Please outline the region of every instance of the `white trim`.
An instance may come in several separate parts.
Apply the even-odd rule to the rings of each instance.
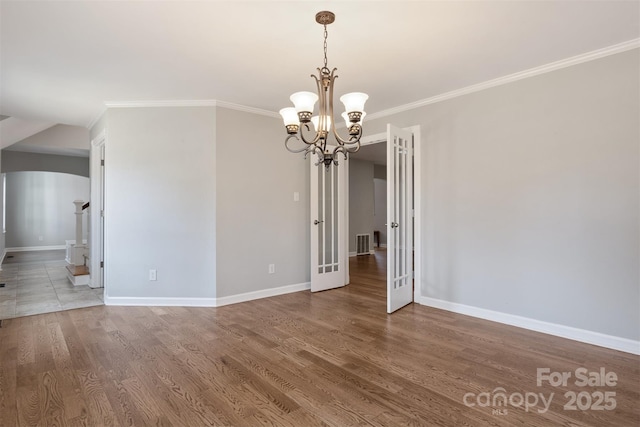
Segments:
[[[260,299],[275,296],[302,291],[310,290],[310,282],[303,283],[250,292],[218,298],[192,298],[142,297],[110,297],[105,295],[104,299],[105,305],[130,306],[173,306],[196,307],[217,307]]]
[[[50,246],[46,246],[26,247],[20,247],[6,248],[5,253],[12,252],[20,252],[33,251],[56,250],[62,250],[60,249],[66,250],[66,245],[54,245]]]
[[[101,110],[86,126],[86,128],[90,130],[100,119],[106,112],[107,110],[108,109],[104,106],[102,106]]]
[[[413,231],[414,269],[413,273],[414,281],[414,301],[418,301],[421,297],[423,246],[422,232],[423,228],[422,203],[422,196],[423,192],[422,185],[422,152],[421,129],[419,124],[408,128],[413,133],[413,154],[414,158],[413,167],[413,200],[414,206],[413,219]]]
[[[216,100],[157,100],[155,101],[105,101],[104,105],[108,108],[143,108],[166,107],[214,107],[218,104]]]
[[[381,143],[386,143],[387,141],[387,133],[385,132],[381,132],[383,133],[380,133],[369,135],[362,137],[360,142],[362,147],[363,146],[372,145],[374,144]]]
[[[136,108],[159,107],[219,107],[256,114],[276,118],[280,118],[279,114],[275,112],[258,108],[212,99],[214,100],[169,100],[147,101],[108,101],[104,103],[107,108]]]
[[[106,293],[106,270],[103,270],[103,276],[100,275],[100,262],[105,260],[105,242],[100,240],[102,236],[106,241],[106,232],[101,234],[101,215],[100,210],[105,207],[101,205],[101,200],[106,200],[103,194],[104,186],[101,166],[103,145],[106,151],[106,130],[103,129],[90,143],[90,199],[91,203],[90,208],[90,240],[89,244],[90,256],[90,263],[89,270],[95,274],[90,274],[90,287],[94,288],[105,287],[104,293]],[[99,255],[102,252],[102,260]],[[106,231],[106,223],[104,226]]]
[[[241,111],[255,114],[262,115],[274,118],[281,118],[279,113],[257,108],[242,105],[228,102],[224,101],[216,101],[216,105],[219,107]]]
[[[179,298],[157,297],[110,297],[105,295],[104,300],[105,305],[120,306],[169,306],[192,307],[216,307],[216,298]]]
[[[0,258],[0,271],[2,271],[2,265],[6,256],[7,252],[6,249],[2,254],[2,256]]]
[[[509,325],[594,345],[638,355],[640,355],[640,341],[637,341],[572,327],[538,320],[510,314],[427,297],[421,297],[418,302],[423,305],[474,317]]]
[[[279,287],[233,295],[224,297],[216,298],[217,307],[233,304],[249,301],[265,298],[281,295],[302,291],[309,290],[311,285],[310,281],[303,283],[283,286]]]
[[[601,49],[585,53],[547,64],[487,81],[441,94],[411,103],[402,105],[367,115],[367,120],[377,119],[443,101],[497,86],[502,85],[564,68],[598,59],[604,57],[615,54],[638,48],[640,47],[640,38],[637,38]]]
[[[375,255],[375,250],[370,250],[369,253],[363,254],[357,254],[357,252],[348,252],[348,257],[354,257],[362,255]]]

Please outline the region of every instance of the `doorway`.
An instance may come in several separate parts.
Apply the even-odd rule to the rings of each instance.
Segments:
[[[91,185],[90,192],[91,208],[90,240],[89,244],[90,248],[90,266],[91,282],[90,286],[93,288],[104,288],[104,296],[106,296],[106,283],[104,275],[104,257],[105,235],[104,206],[105,208],[105,149],[106,135],[104,131],[91,141],[90,162],[90,175]]]
[[[403,219],[410,231],[402,236],[410,239],[406,252],[408,259],[403,265],[404,271],[401,275],[406,286],[400,299],[405,302],[398,304],[398,276],[393,280],[394,271],[389,277],[379,277],[387,286],[387,312],[391,313],[408,302],[416,302],[420,300],[421,254],[421,240],[413,236],[420,236],[421,225],[420,156],[420,127],[416,126],[402,130],[389,125],[388,132],[368,136],[361,141],[362,146],[359,152],[351,155],[347,172],[349,182],[348,207],[350,226],[347,235],[351,268],[358,268],[359,264],[371,264],[372,261],[353,260],[361,250],[356,242],[361,234],[369,234],[370,245],[370,254],[364,257],[375,257],[375,265],[387,260],[386,244],[387,234],[398,237],[398,219],[392,208],[389,212],[394,216],[393,222],[389,224],[386,215],[381,222],[381,203],[387,202],[379,197],[380,183],[375,181],[387,178],[380,172],[386,170],[387,161],[396,149],[388,150],[387,141],[389,137],[393,138],[395,147],[398,141],[392,133],[403,132],[412,140],[408,150],[411,164],[413,173],[407,178],[409,190],[413,189],[408,207]],[[352,179],[362,181],[368,175],[373,182],[368,183],[363,192],[357,188],[358,183],[354,183]],[[392,255],[397,259],[391,261],[397,262],[400,251],[393,247],[399,241],[392,238]],[[386,268],[373,268],[381,276],[388,273]]]

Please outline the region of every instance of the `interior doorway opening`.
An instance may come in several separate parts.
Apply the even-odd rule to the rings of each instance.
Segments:
[[[349,183],[348,204],[349,232],[348,230],[349,269],[360,269],[364,266],[368,266],[369,285],[376,284],[387,292],[387,312],[390,313],[410,302],[420,301],[420,261],[421,257],[420,230],[420,162],[414,159],[420,159],[420,128],[417,126],[403,130],[389,125],[387,133],[375,134],[363,139],[360,151],[350,156],[347,175]],[[370,252],[366,256],[361,250],[359,243],[363,234],[370,234]],[[398,303],[399,276],[406,285],[401,298],[404,302]],[[399,148],[398,134],[404,135],[399,139],[409,139],[408,145]],[[387,253],[387,236],[390,232],[392,237],[391,254]],[[402,169],[408,169],[404,181],[398,187],[398,177],[402,175]],[[397,198],[398,189],[402,190],[403,186],[408,187],[408,192],[401,192],[404,196]],[[386,173],[392,173],[390,187],[386,186]],[[398,262],[404,256],[405,260],[398,270]],[[359,256],[373,257],[369,260],[360,260]],[[397,161],[406,153],[404,163]],[[404,209],[402,220],[397,219]],[[392,197],[388,201],[381,194]],[[399,242],[405,245],[404,249],[398,246]],[[389,147],[389,140],[393,140],[393,145]],[[390,161],[392,167],[386,167]],[[387,269],[387,259],[390,265]],[[380,264],[384,262],[384,269]],[[389,260],[388,256],[395,258]]]

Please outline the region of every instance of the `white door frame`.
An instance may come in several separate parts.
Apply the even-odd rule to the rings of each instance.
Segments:
[[[414,205],[414,226],[413,231],[414,237],[413,241],[414,247],[414,302],[418,302],[421,300],[422,266],[422,242],[421,238],[422,232],[422,201],[421,176],[422,172],[421,167],[421,142],[420,125],[408,127],[402,129],[409,131],[413,134],[413,143],[414,165],[413,171],[414,175],[414,185],[413,189]],[[370,145],[387,141],[387,131],[380,133],[366,136],[361,139],[361,146]],[[349,168],[346,169],[347,177],[347,183],[349,178]],[[349,232],[348,229],[346,233],[347,244],[348,244]],[[349,206],[347,202],[347,211],[348,213]],[[347,193],[347,201],[350,199]]]
[[[97,288],[104,287],[104,294],[106,297],[106,281],[104,277],[104,269],[100,264],[104,259],[104,239],[106,239],[104,231],[105,226],[102,214],[105,206],[101,206],[105,199],[104,190],[104,182],[102,170],[103,151],[105,147],[106,139],[106,132],[103,131],[91,141],[90,154],[90,211],[91,215],[90,236],[90,273],[91,287]]]

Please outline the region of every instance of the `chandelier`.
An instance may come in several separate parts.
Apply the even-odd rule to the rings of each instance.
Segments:
[[[334,118],[333,94],[335,78],[339,77],[335,74],[336,68],[330,70],[327,66],[327,26],[335,21],[335,14],[327,10],[316,13],[316,22],[324,26],[324,66],[317,69],[318,75],[310,75],[315,79],[317,87],[317,93],[309,92],[297,92],[291,95],[290,99],[296,106],[280,109],[288,135],[285,140],[285,147],[292,153],[304,152],[305,160],[310,153],[319,156],[317,165],[324,164],[328,169],[333,162],[337,166],[340,152],[347,160],[347,153],[354,153],[359,150],[362,133],[362,120],[365,116],[364,105],[369,95],[359,92],[349,93],[340,97],[340,101],[345,105],[345,111],[342,115],[348,130],[348,136],[345,140],[337,133]],[[295,150],[289,146],[290,139],[301,140],[306,146]],[[327,142],[330,132],[338,143],[331,152],[327,147]],[[316,101],[320,101],[318,115],[313,116]],[[315,134],[310,130],[309,121],[313,124]]]

